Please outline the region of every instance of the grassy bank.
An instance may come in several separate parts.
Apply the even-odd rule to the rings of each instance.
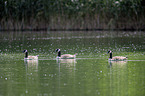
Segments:
[[[89,1],[81,0],[69,0],[71,1],[63,0],[56,0],[52,1],[44,0],[19,0],[21,1],[13,0],[1,0],[0,3],[0,30],[34,30],[32,29],[38,30],[42,30],[40,29],[47,30],[80,30],[101,29],[118,29],[125,30],[129,29],[132,30],[136,30],[145,29],[144,24],[145,26],[145,13],[145,4],[143,0],[87,0]]]

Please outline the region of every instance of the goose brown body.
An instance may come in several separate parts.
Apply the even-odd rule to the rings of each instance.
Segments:
[[[113,56],[111,60],[118,61],[116,60],[121,61],[128,59],[126,58],[128,57],[119,56],[115,56],[114,58]]]
[[[77,56],[76,55],[64,54],[63,56],[62,54],[60,58],[63,59],[73,59]]]
[[[33,60],[37,60],[38,58],[38,56],[28,56],[28,58],[24,58],[24,59]]]

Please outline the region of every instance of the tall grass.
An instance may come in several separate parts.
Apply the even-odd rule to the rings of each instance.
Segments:
[[[0,29],[11,29],[15,30],[20,29],[143,29],[145,24],[143,21],[145,20],[144,14],[145,12],[144,1],[142,0],[68,0],[18,0],[0,0]]]

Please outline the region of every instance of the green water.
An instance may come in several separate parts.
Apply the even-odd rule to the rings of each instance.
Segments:
[[[145,32],[86,32],[80,32],[67,31],[63,32],[0,32],[0,96],[144,96],[145,94]],[[76,59],[60,60],[56,60],[57,53],[55,51],[56,48],[60,48],[63,54],[67,53],[72,54],[78,53]],[[108,49],[113,51],[113,56],[119,55],[128,57],[128,61],[112,62],[108,62],[109,53],[107,54]],[[34,60],[24,61],[24,54],[21,52],[25,49],[27,49],[30,55],[39,55],[39,60]]]

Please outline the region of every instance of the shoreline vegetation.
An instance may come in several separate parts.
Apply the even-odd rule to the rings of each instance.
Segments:
[[[14,30],[14,31],[21,30],[23,31],[28,30],[33,30],[37,31],[42,30],[48,30],[52,31],[63,30],[75,31],[84,30],[88,31],[91,30],[126,30],[145,30],[145,1],[143,0],[87,0],[89,1],[83,0],[55,0],[49,1],[51,0],[0,0],[0,29],[1,31],[5,31]]]

